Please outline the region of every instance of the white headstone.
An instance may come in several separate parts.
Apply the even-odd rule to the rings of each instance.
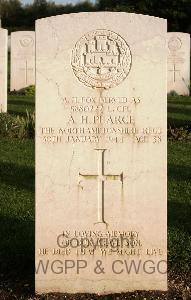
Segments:
[[[124,13],[99,12],[64,15],[38,20],[36,24],[36,58],[37,76],[36,99],[36,292],[99,293],[97,294],[116,293],[135,290],[167,290],[166,265],[166,104],[166,66],[167,62],[166,39],[166,20],[148,16]],[[134,264],[138,269],[137,273],[133,267],[129,274],[127,268]]]
[[[18,31],[20,32],[15,32],[11,33],[11,88],[10,86],[11,91],[20,89],[35,84],[35,32],[31,31]]]
[[[0,112],[6,112],[7,110],[7,45],[8,35],[8,31],[5,29],[0,28]]]
[[[174,91],[178,94],[183,95],[189,95],[190,91],[190,35],[186,33],[178,32],[168,32],[168,92]]]

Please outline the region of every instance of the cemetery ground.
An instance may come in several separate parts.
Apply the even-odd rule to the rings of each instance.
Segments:
[[[138,292],[119,295],[102,296],[88,295],[64,295],[34,296],[34,264],[35,226],[34,193],[35,188],[34,169],[34,138],[19,137],[7,137],[6,134],[2,134],[0,129],[0,300],[7,299],[106,299],[166,299],[168,294],[160,292]],[[191,294],[191,219],[191,141],[189,132],[191,131],[191,97],[181,97],[174,95],[168,99],[168,186],[168,252],[169,284],[168,299],[191,299]],[[26,116],[26,108],[28,112],[34,112],[34,96],[16,95],[9,95],[8,104],[8,112],[14,118]],[[2,126],[0,118],[0,128]]]

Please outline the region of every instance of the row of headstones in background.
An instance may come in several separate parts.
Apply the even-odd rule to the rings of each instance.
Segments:
[[[11,59],[10,82],[10,90],[12,91],[16,90],[16,91],[28,86],[35,84],[35,32],[31,31],[27,31],[13,32],[8,40],[8,30],[0,28],[0,112],[7,112],[7,72],[8,50],[9,45],[11,52]]]
[[[35,84],[35,32],[29,31],[21,32],[15,32],[11,34],[11,91],[18,90],[27,86]],[[190,81],[190,35],[185,33],[175,32],[169,32],[168,35],[168,88],[167,92],[175,91],[181,95],[189,95]]]
[[[8,46],[11,50],[11,58],[10,89],[11,91],[16,90],[35,84],[35,32],[31,31],[20,31],[18,32],[13,32],[9,38],[8,42]],[[175,32],[169,32],[168,37],[168,92],[174,91],[181,95],[189,95],[190,85],[190,35],[185,33]],[[7,67],[5,62],[7,59],[7,31],[1,28],[1,60],[2,62],[0,68],[0,82],[2,87],[0,93],[0,111],[7,111],[7,96],[6,92],[7,80]]]
[[[21,32],[15,32],[11,34],[11,91],[18,90],[27,86],[35,84],[35,32],[29,31]],[[181,95],[189,95],[190,79],[190,35],[185,33],[175,32],[169,32],[168,35],[168,92],[175,91]]]

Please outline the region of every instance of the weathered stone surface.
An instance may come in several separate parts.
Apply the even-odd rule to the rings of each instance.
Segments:
[[[15,32],[11,33],[11,91],[20,89],[35,84],[35,32],[31,31],[17,31],[19,32]]]
[[[189,95],[190,91],[190,35],[186,33],[178,32],[168,32],[168,92],[174,91],[179,94],[182,95]]]
[[[166,21],[159,18],[135,14],[101,12],[64,15],[38,20],[36,24],[36,65],[37,69],[36,110],[36,269],[36,293],[53,292],[66,292],[70,293],[85,292],[103,294],[139,290],[166,290],[167,286],[166,273],[166,147],[166,84],[167,80],[166,71],[167,60],[166,41]],[[130,273],[127,268],[135,263],[139,270],[135,271],[133,265]],[[47,267],[45,275],[42,270],[42,264]]]
[[[5,29],[0,28],[0,112],[6,112],[7,110],[7,49],[8,31]]]

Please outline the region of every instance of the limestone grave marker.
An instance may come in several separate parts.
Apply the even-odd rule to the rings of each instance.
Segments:
[[[20,89],[35,84],[35,32],[31,31],[17,31],[19,32],[15,32],[11,33],[11,91]]]
[[[167,290],[166,261],[166,119],[166,83],[167,79],[166,20],[148,16],[124,13],[98,12],[63,15],[37,20],[36,25],[36,193],[36,292],[96,293],[100,294],[115,293],[137,290]],[[135,265],[136,269],[129,270],[131,265]]]
[[[168,35],[168,92],[175,91],[177,94],[182,95],[189,95],[190,85],[190,35],[186,33],[178,32],[168,32],[167,37]]]

